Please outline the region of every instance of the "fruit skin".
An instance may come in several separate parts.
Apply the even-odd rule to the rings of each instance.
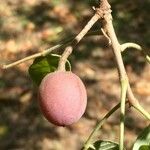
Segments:
[[[50,73],[44,77],[39,87],[39,102],[41,110],[46,118],[47,118],[47,120],[56,125],[61,126],[65,126],[70,125],[78,121],[84,113],[86,108],[87,102],[87,95],[85,87],[81,80],[78,76],[73,73],[69,71],[65,72],[58,71],[51,73]]]

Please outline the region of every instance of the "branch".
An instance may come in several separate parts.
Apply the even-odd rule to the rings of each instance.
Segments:
[[[69,46],[67,47],[66,48],[62,55],[62,57],[60,59],[58,67],[58,70],[64,71],[65,69],[65,64],[67,60],[67,59],[72,52],[73,51],[73,47],[76,46],[87,33],[91,28],[98,20],[100,17],[100,15],[96,13],[85,26],[81,31],[75,38]]]
[[[30,60],[37,58],[41,56],[45,56],[49,54],[51,52],[55,50],[57,50],[61,48],[63,48],[70,44],[76,36],[75,35],[71,36],[68,40],[68,38],[63,40],[63,42],[61,42],[61,44],[56,45],[41,52],[28,56],[20,60],[18,60],[12,63],[5,65],[1,66],[3,67],[0,66],[2,69],[8,69],[15,66]],[[96,31],[91,31],[86,34],[86,36],[97,35],[99,35],[101,32],[101,30],[94,30]]]
[[[133,104],[135,105],[132,105],[135,109],[139,111],[143,116],[149,120],[150,120],[150,114],[143,108],[142,107],[139,103],[137,99],[135,97],[132,91],[130,86],[128,86],[128,91],[127,95],[128,93],[128,98],[135,103]]]
[[[146,60],[150,65],[150,56],[145,52],[147,51],[143,50],[141,46],[135,43],[126,43],[121,45],[121,50],[122,52],[128,48],[134,48],[140,51],[142,51],[143,55],[144,54]]]
[[[142,47],[139,45],[135,43],[125,43],[121,45],[121,52],[122,52],[128,48],[134,48],[138,50],[142,51]]]
[[[100,4],[100,7],[99,8],[95,8],[96,13],[95,14],[91,19],[86,25],[83,29],[75,38],[71,45],[65,49],[64,53],[63,53],[59,63],[58,70],[65,70],[65,64],[67,59],[72,52],[73,51],[73,47],[77,45],[80,41],[87,33],[90,29],[95,23],[95,21],[96,23],[98,19],[102,19],[107,11],[107,13],[110,13],[111,12],[109,2],[108,4],[107,0],[103,0]],[[106,34],[103,35],[107,37],[108,37],[109,41],[110,40],[108,36],[106,36]],[[106,31],[102,30],[103,33],[105,33],[105,32]]]
[[[121,80],[121,107],[120,122],[120,137],[119,135],[120,139],[120,143],[119,141],[120,144],[119,145],[120,149],[118,150],[123,150],[124,148],[124,130],[125,126],[124,128],[125,124],[125,110],[126,96],[128,84],[128,81],[126,80]]]
[[[112,108],[104,117],[102,117],[104,118],[99,121],[98,122],[94,129],[91,133],[89,137],[85,143],[84,146],[83,150],[87,150],[90,146],[92,142],[92,138],[96,135],[97,131],[100,129],[110,116],[120,108],[120,103],[119,103]],[[128,103],[126,100],[126,105]]]
[[[112,21],[111,11],[107,11],[106,13],[105,11],[104,20],[104,28],[107,32],[107,34],[109,37],[111,41],[112,47],[116,60],[118,68],[119,75],[120,79],[120,81],[122,80],[126,80],[128,81],[128,79],[127,75],[123,61],[121,54],[121,46],[118,40],[113,26]],[[144,111],[143,112],[144,109],[141,107],[139,107],[140,105],[138,101],[135,97],[131,89],[129,82],[128,82],[128,86],[127,95],[128,96],[130,105],[134,107],[135,109],[136,107],[138,111],[140,109],[142,108],[142,109],[140,112],[141,112],[142,111],[142,114],[147,118],[149,118],[150,114],[148,112]],[[109,4],[108,7],[110,6]],[[104,0],[106,1],[108,0]]]
[[[127,76],[123,62],[121,54],[120,50],[121,52],[121,47],[119,43],[115,32],[113,26],[112,21],[112,17],[110,12],[109,14],[107,13],[104,17],[104,22],[105,20],[104,25],[104,27],[106,30],[109,37],[111,41],[112,49],[113,47],[113,52],[114,52],[117,63],[119,73],[120,81],[123,79],[127,78]]]
[[[15,66],[20,64],[29,60],[34,59],[41,56],[45,56],[51,52],[58,49],[63,47],[65,45],[63,44],[59,44],[55,46],[50,48],[43,51],[29,56],[17,61],[7,65],[3,65],[2,68],[3,69],[7,69]]]
[[[111,41],[107,34],[106,33],[102,27],[101,30],[104,36],[108,41],[108,44],[111,45]]]
[[[112,18],[111,13],[110,6],[107,1],[108,0],[101,0],[100,6],[99,9],[95,9],[99,12],[97,13],[101,13],[103,10],[104,24],[105,33],[105,37],[111,41],[112,47],[116,58],[119,74],[121,85],[121,91],[122,89],[121,96],[121,114],[120,133],[120,150],[123,149],[124,133],[124,125],[125,107],[125,103],[127,103],[132,104],[136,109],[139,108],[138,111],[140,112],[149,119],[149,115],[146,111],[142,111],[144,110],[140,105],[138,101],[134,96],[130,86],[128,80],[127,74],[125,69],[121,54],[121,46],[119,43],[114,30],[112,22]],[[106,114],[102,120],[98,122],[98,123],[92,132],[87,140],[84,145],[83,150],[86,150],[90,147],[94,147],[90,144],[92,143],[92,139],[97,132],[102,126],[109,117],[120,107],[120,103],[119,103],[111,110]],[[125,102],[126,93],[127,91],[129,100]],[[137,46],[137,45],[126,44],[124,47],[125,48],[129,46]],[[140,47],[136,47],[138,48]],[[137,107],[138,106],[140,107]]]

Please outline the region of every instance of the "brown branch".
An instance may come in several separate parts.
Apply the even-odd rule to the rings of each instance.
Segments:
[[[42,51],[43,52],[36,53],[32,55],[26,57],[16,61],[12,63],[0,66],[0,69],[7,69],[15,66],[30,60],[37,58],[41,56],[45,56],[49,54],[51,52],[55,50],[57,50],[61,48],[63,48],[70,44],[74,39],[76,36],[75,35],[71,36],[68,40],[68,38],[63,40],[61,43],[52,47]],[[101,30],[94,30],[96,31],[91,31],[86,34],[86,36],[96,35],[100,34]]]
[[[87,33],[91,28],[98,20],[100,17],[100,15],[96,13],[85,26],[81,31],[75,38],[69,46],[67,46],[63,53],[61,58],[60,59],[58,67],[58,70],[64,71],[65,69],[65,64],[67,60],[67,59],[72,52],[73,51],[73,47],[75,47]]]
[[[106,33],[102,27],[101,30],[103,34],[108,41],[108,44],[111,45],[111,41],[109,37]]]
[[[65,45],[63,44],[59,44],[55,46],[50,48],[38,53],[28,56],[22,59],[9,64],[5,65],[2,66],[2,69],[7,69],[15,66],[20,64],[29,60],[31,60],[38,57],[47,55],[48,54],[53,51],[63,47]]]
[[[103,15],[104,13],[103,20],[103,27],[107,33],[111,41],[112,48],[116,59],[119,74],[120,82],[122,81],[120,80],[127,80],[128,82],[128,87],[127,94],[130,105],[132,106],[142,113],[146,117],[149,119],[150,119],[150,115],[145,111],[144,110],[140,105],[138,101],[135,97],[132,91],[129,83],[128,78],[123,61],[121,53],[121,46],[117,38],[113,25],[112,21],[111,8],[107,0],[102,0],[101,3],[103,4],[101,4],[99,9],[96,10],[99,12],[101,12],[102,11],[101,6],[103,6]]]
[[[73,47],[77,45],[80,41],[87,33],[91,28],[97,21],[98,20],[104,17],[104,15],[106,11],[110,11],[111,13],[109,2],[108,4],[107,0],[103,0],[103,3],[100,3],[100,8],[95,8],[96,13],[95,14],[85,26],[82,30],[75,38],[70,46],[66,47],[66,48],[60,59],[58,67],[58,70],[65,70],[65,64],[67,60],[67,59],[72,52],[73,51]],[[104,36],[106,36],[105,34]]]
[[[139,45],[135,43],[125,43],[121,45],[121,50],[122,52],[128,48],[133,48],[139,51],[141,51],[145,58],[148,63],[150,63],[150,55],[148,50],[141,49],[143,48]],[[148,52],[147,53],[147,51],[148,51]]]
[[[105,23],[104,25],[106,30],[107,28],[107,33],[110,39],[111,39],[111,43],[112,45],[113,51],[115,55],[118,67],[118,68],[120,79],[122,79],[126,78],[126,73],[122,58],[120,50],[121,50],[121,47],[116,36],[112,23],[112,19],[111,14],[108,14],[104,16]]]

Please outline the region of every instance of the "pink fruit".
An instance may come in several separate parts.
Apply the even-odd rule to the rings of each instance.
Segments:
[[[50,73],[44,77],[40,85],[39,90],[39,100],[41,109],[44,115],[47,119],[47,120],[56,125],[61,126],[66,126],[76,122],[80,119],[83,114],[84,114],[87,102],[87,96],[85,87],[81,80],[78,76],[71,72],[67,71],[68,72],[62,72],[58,71],[56,72]]]

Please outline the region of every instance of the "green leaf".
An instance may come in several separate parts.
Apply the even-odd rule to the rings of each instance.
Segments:
[[[41,82],[41,81],[48,73],[56,71],[56,70],[58,66],[59,58],[61,57],[60,55],[52,54],[51,55],[43,56],[36,58],[31,66],[30,66],[28,71],[30,76],[34,83],[36,83],[38,86]],[[68,70],[72,69],[71,68],[69,61],[67,61],[66,69]]]
[[[149,145],[144,145],[140,147],[139,150],[150,150],[150,145],[148,146]]]
[[[94,150],[92,149],[99,150],[119,150],[119,145],[113,142],[107,141],[103,141],[99,140],[97,141],[92,145],[95,147],[87,149],[90,150]]]
[[[150,125],[147,127],[146,127],[138,137],[137,140],[136,140],[132,150],[150,150]]]

